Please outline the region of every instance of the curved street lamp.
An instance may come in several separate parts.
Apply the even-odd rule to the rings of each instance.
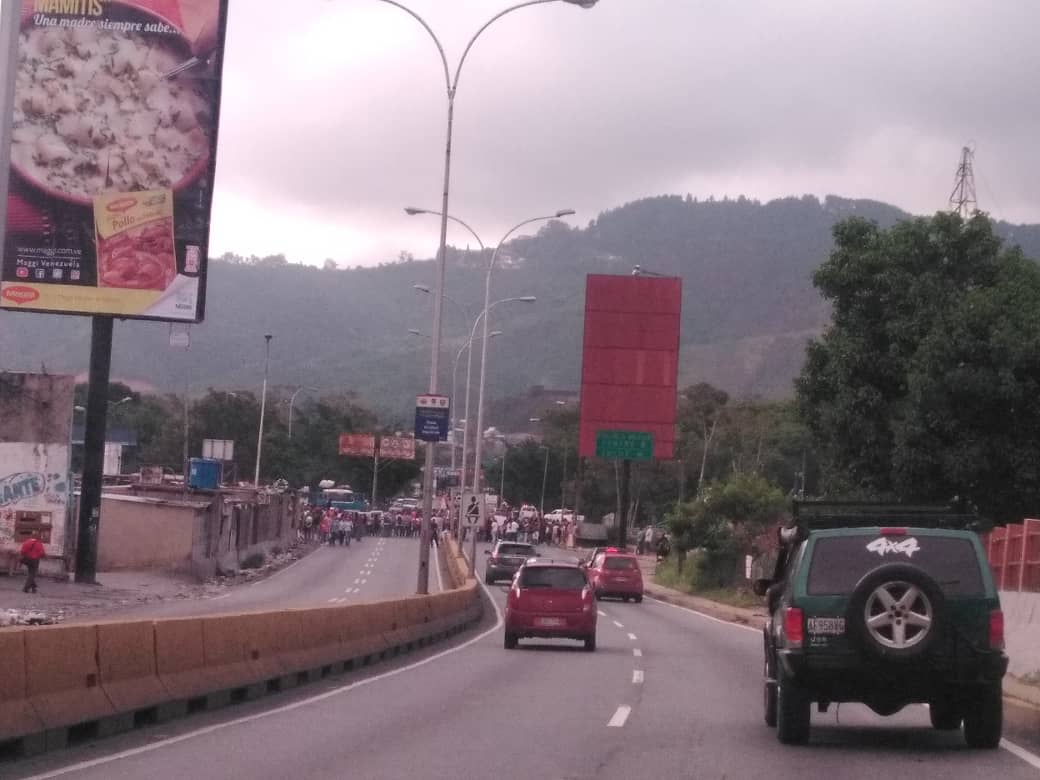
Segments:
[[[304,391],[319,392],[319,389],[315,387],[305,386],[298,388],[292,395],[289,402],[288,423],[288,439],[292,439],[293,419],[293,413],[295,400],[298,394]]]
[[[551,215],[536,217],[522,221],[507,231],[494,250],[486,272],[484,317],[480,375],[477,408],[476,444],[474,458],[473,493],[480,495],[481,463],[484,423],[483,417],[487,362],[488,326],[488,314],[491,307],[489,303],[492,276],[499,252],[510,236],[523,226],[536,222],[560,218],[575,214],[574,209],[562,209]],[[469,565],[470,575],[475,573],[476,534],[473,534],[472,546]]]
[[[454,106],[461,70],[472,47],[481,34],[496,21],[507,14],[525,7],[555,2],[559,0],[529,0],[510,6],[494,15],[475,32],[464,48],[452,77],[442,44],[427,22],[417,13],[397,0],[378,0],[400,9],[415,19],[426,31],[434,42],[441,60],[447,94],[447,116],[442,199],[440,213],[441,218],[438,257],[438,264],[433,316],[429,391],[432,395],[437,392],[441,338],[442,307],[446,269],[446,242],[449,205],[450,171]],[[423,476],[423,514],[417,584],[417,594],[428,594],[429,568],[429,540],[433,495],[434,446],[427,446]],[[566,3],[588,9],[594,5],[597,0],[561,0]]]

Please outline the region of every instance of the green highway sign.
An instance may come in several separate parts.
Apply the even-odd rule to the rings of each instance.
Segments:
[[[652,434],[648,432],[617,430],[599,430],[596,435],[596,457],[608,459],[633,460],[649,460],[653,458],[654,447]]]

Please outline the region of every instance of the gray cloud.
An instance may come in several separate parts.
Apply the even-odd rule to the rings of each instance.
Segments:
[[[489,243],[520,219],[564,207],[578,208],[578,225],[631,198],[669,192],[769,198],[808,192],[879,198],[919,213],[944,207],[962,143],[975,141],[980,207],[1011,221],[1040,221],[1040,86],[1040,50],[1035,45],[1040,5],[1033,0],[854,0],[830,1],[601,0],[590,12],[560,2],[521,10],[488,28],[465,64],[457,98],[451,211],[475,226]],[[368,264],[391,258],[402,248],[427,257],[437,245],[437,220],[403,216],[403,205],[439,206],[444,135],[444,86],[434,48],[419,25],[400,10],[377,0],[252,0],[231,3],[213,238],[214,251],[285,252],[291,259]],[[441,36],[453,66],[469,34],[505,4],[488,0],[406,0]]]

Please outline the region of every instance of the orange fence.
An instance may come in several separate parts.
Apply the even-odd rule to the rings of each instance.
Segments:
[[[1040,592],[1040,519],[1026,519],[1021,523],[995,528],[991,533],[979,535],[988,557],[996,585],[1000,590]]]

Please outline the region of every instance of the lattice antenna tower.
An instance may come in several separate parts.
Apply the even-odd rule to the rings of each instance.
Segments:
[[[978,210],[975,182],[973,168],[974,149],[970,145],[962,148],[961,158],[956,174],[954,187],[949,199],[950,210],[956,211],[962,218],[967,219],[974,215]]]

